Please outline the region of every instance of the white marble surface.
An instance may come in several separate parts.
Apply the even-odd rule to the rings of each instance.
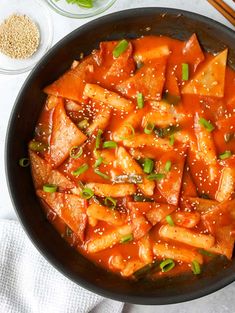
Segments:
[[[0,74],[0,106],[1,110],[0,119],[0,189],[1,193],[0,204],[0,218],[17,219],[11,203],[6,184],[4,165],[4,152],[5,136],[9,117],[16,97],[28,73],[19,75],[9,76]],[[134,306],[126,305],[124,311],[132,313],[148,313],[152,312],[163,313],[165,312],[170,313],[197,313],[201,312],[212,313],[235,313],[235,283],[220,291],[201,299],[182,304],[163,306],[153,306],[149,307],[143,306]],[[195,12],[212,18],[234,29],[234,27],[205,0],[128,0],[117,0],[113,7],[106,11],[103,15],[113,12],[130,8],[158,6],[159,7],[168,7],[181,9]],[[92,18],[80,20],[71,19],[63,17],[51,11],[54,27],[54,37],[53,44],[78,27],[91,20]],[[235,3],[231,0],[227,0],[226,2],[235,8]],[[1,9],[1,0],[0,1],[0,11]]]

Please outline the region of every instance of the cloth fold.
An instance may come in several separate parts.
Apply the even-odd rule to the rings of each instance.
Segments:
[[[30,241],[17,221],[5,220],[0,220],[0,312],[9,313],[87,313],[92,311],[92,313],[121,313],[124,305],[123,303],[103,298],[78,286],[65,277],[50,265],[40,254]]]

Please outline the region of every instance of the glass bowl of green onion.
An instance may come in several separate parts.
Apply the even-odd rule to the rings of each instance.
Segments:
[[[46,0],[50,7],[51,7],[58,13],[64,16],[72,18],[87,18],[92,16],[97,15],[103,12],[113,5],[116,1],[117,0]]]

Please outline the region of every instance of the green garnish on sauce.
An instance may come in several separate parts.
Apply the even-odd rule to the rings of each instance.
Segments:
[[[45,192],[52,193],[56,192],[58,187],[56,185],[52,184],[46,184],[44,185],[43,186],[43,191]]]
[[[81,156],[83,153],[83,149],[81,146],[80,148],[79,147],[77,146],[73,146],[70,150],[70,156],[71,158],[76,159],[80,157],[81,157]],[[79,150],[77,152],[75,151],[79,148],[80,149]]]
[[[84,164],[79,167],[74,171],[73,170],[72,175],[77,176],[81,175],[82,174],[87,171],[89,167],[88,164],[84,163],[86,164]]]
[[[199,265],[198,261],[194,260],[191,264],[192,269],[193,273],[193,274],[197,275],[201,273],[200,263]]]
[[[21,158],[19,161],[19,165],[22,167],[28,167],[30,164],[30,162],[28,158]]]
[[[155,124],[149,123],[145,126],[144,131],[144,133],[149,135],[150,134],[153,132],[155,126],[153,125]]]
[[[175,225],[173,220],[171,216],[169,215],[167,215],[165,219],[166,219],[167,223],[171,226],[174,226]]]
[[[164,168],[166,172],[169,172],[171,168],[172,164],[172,163],[169,159],[167,162],[166,160],[165,167],[166,168]]]
[[[48,149],[48,145],[44,143],[36,141],[35,142],[34,140],[30,142],[29,145],[29,149],[36,152],[42,152],[47,150]]]
[[[123,243],[127,243],[133,240],[133,235],[131,234],[129,234],[125,236],[120,240],[120,243],[125,244]]]
[[[189,65],[186,63],[182,63],[182,80],[187,81],[189,78]]]
[[[92,191],[90,188],[84,188],[81,192],[81,196],[83,199],[87,199],[87,200],[93,197],[94,195],[93,189]]]
[[[101,137],[103,133],[103,132],[100,128],[97,133],[95,144],[95,148],[98,149],[100,148],[101,141]]]
[[[153,170],[154,166],[154,164],[153,160],[146,158],[145,157],[144,162],[143,169],[146,174],[150,174]]]
[[[212,132],[215,128],[212,123],[211,123],[207,120],[204,118],[200,118],[199,120],[199,124],[205,128],[208,132]]]
[[[219,155],[219,158],[222,160],[230,158],[232,156],[232,152],[230,151],[225,151],[225,152]]]
[[[167,272],[174,268],[175,266],[175,262],[171,259],[167,259],[165,260],[160,263],[160,267],[162,272]]]
[[[105,141],[103,144],[103,148],[109,149],[113,149],[117,147],[117,143],[113,141]]]
[[[102,172],[97,169],[95,169],[94,172],[98,175],[104,179],[105,179],[109,180],[110,178],[108,175]]]
[[[127,40],[123,39],[124,40],[119,41],[117,45],[115,47],[113,51],[113,55],[116,59],[117,58],[123,53],[127,50],[128,46],[128,44],[129,44]]]
[[[142,109],[144,106],[144,97],[142,93],[138,92],[137,95],[137,105],[139,109]]]
[[[105,206],[109,207],[109,208],[113,209],[115,208],[117,204],[117,200],[116,200],[111,197],[106,197],[104,201]]]

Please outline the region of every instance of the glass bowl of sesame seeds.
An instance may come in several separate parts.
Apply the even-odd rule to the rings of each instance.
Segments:
[[[74,1],[68,0],[46,0],[49,6],[55,10],[55,12],[56,12],[64,16],[72,18],[87,18],[92,16],[97,15],[105,11],[113,5],[116,1],[117,0],[72,0]]]
[[[0,0],[1,9],[0,12],[0,74],[18,74],[23,73],[31,69],[41,58],[48,50],[51,47],[53,35],[53,28],[51,18],[46,5],[41,0],[11,0],[10,2],[7,0]]]

